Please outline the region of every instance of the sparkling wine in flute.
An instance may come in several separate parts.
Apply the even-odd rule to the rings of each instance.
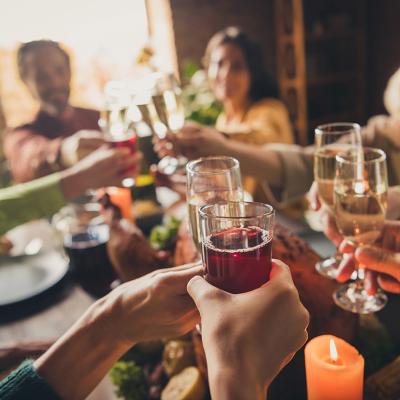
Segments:
[[[271,256],[272,236],[269,232],[258,227],[232,227],[212,234],[208,237],[203,245],[203,258],[205,266],[205,270],[204,275],[206,280],[215,286],[231,293],[241,293],[253,290],[261,286],[269,280],[271,268]]]
[[[128,128],[128,124],[129,124],[127,116],[128,111],[128,107],[111,107],[113,108],[108,108],[101,111],[100,114],[99,127],[109,136],[120,136],[124,134]]]
[[[171,131],[176,131],[182,128],[185,119],[184,110],[179,94],[176,90],[166,90],[161,93],[152,96],[153,103],[160,121]]]
[[[200,236],[199,215],[199,208],[204,205],[221,201],[239,201],[243,200],[243,194],[242,190],[237,190],[233,191],[213,191],[201,193],[192,196],[188,201],[188,206],[189,222],[193,240],[199,252],[201,252],[201,240]]]
[[[315,152],[314,159],[314,176],[318,186],[318,194],[321,201],[327,206],[332,209],[334,204],[334,195],[333,190],[336,165],[336,155],[349,149],[351,145],[341,144],[333,144],[331,145],[327,145],[320,148]]]
[[[336,222],[341,233],[348,239],[357,245],[372,244],[379,236],[384,224],[387,201],[387,193],[373,193],[367,190],[364,194],[361,190],[357,190],[357,187],[362,186],[363,182],[353,182],[341,190],[335,189],[335,200]]]

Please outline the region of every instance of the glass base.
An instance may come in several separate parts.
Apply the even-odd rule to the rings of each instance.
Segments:
[[[328,258],[327,258],[320,261],[316,263],[315,268],[318,273],[323,276],[327,278],[335,280],[338,274],[338,269],[341,259],[342,258],[338,257],[333,256]]]
[[[384,308],[387,302],[388,298],[382,291],[378,291],[375,295],[369,295],[363,287],[358,287],[356,281],[351,283],[348,283],[341,286],[334,292],[333,297],[334,302],[341,308],[348,311],[359,314],[368,314],[376,312]]]

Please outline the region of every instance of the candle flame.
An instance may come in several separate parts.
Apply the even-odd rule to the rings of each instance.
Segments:
[[[331,337],[330,342],[330,357],[332,361],[336,362],[338,359],[338,354],[336,346],[334,341]]]

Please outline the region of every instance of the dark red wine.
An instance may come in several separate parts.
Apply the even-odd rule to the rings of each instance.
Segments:
[[[90,226],[84,231],[70,235],[65,236],[64,241],[64,248],[70,260],[70,269],[72,277],[80,284],[85,291],[96,297],[101,297],[110,291],[110,284],[116,279],[116,275],[114,271],[106,250],[106,245],[109,238],[109,229],[107,225]]]
[[[269,280],[271,267],[271,252],[272,238],[267,231],[261,229],[256,227],[248,227],[246,228],[230,228],[210,235],[207,240],[205,246],[203,243],[203,258],[205,265],[205,279],[215,286],[231,293],[241,293],[253,290],[259,287]]]
[[[130,150],[132,154],[135,153],[136,149],[136,145],[137,139],[135,134],[132,135],[132,136],[126,139],[118,140],[111,140],[110,142],[113,147],[120,148],[124,147],[130,149]]]

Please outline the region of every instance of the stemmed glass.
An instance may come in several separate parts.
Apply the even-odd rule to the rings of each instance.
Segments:
[[[153,73],[149,78],[149,82],[145,92],[136,96],[135,102],[142,115],[142,119],[151,126],[151,130],[161,139],[165,138],[167,132],[177,133],[183,127],[185,120],[185,112],[181,97],[181,89],[173,74],[169,73]],[[170,175],[174,173],[177,169],[186,165],[187,161],[185,157],[179,156],[175,157],[171,156],[165,156],[160,161],[158,165],[159,170],[166,174]]]
[[[205,279],[215,286],[231,293],[241,293],[253,290],[261,286],[269,280],[271,268],[271,253],[274,218],[274,211],[272,207],[264,203],[242,202],[222,202],[206,205],[200,208],[199,212],[200,218],[200,227],[202,247],[202,255]]]
[[[388,181],[387,176],[386,155],[382,150],[370,148],[351,149],[344,153],[336,156],[336,176],[334,182],[334,207],[337,226],[342,235],[356,246],[371,244],[378,238],[384,225],[387,202]],[[333,297],[337,305],[346,310],[361,314],[373,313],[383,308],[387,302],[387,297],[381,290],[373,295],[366,293],[363,282],[364,273],[363,266],[359,265],[357,269],[357,279],[338,288]]]
[[[314,178],[317,185],[319,198],[323,205],[333,213],[333,208],[334,198],[333,191],[336,163],[336,155],[352,147],[361,146],[361,142],[360,125],[353,123],[332,123],[319,126],[315,129],[315,142],[316,150],[314,156]],[[336,279],[339,264],[341,260],[341,254],[336,251],[336,254],[316,263],[316,269],[320,274],[331,279]]]
[[[137,143],[137,138],[135,133],[131,126],[131,119],[128,117],[130,104],[130,95],[124,83],[119,81],[111,81],[106,86],[104,91],[105,97],[105,105],[100,114],[99,125],[103,133],[106,140],[114,147],[124,147],[129,149],[132,154],[136,151]],[[135,183],[133,178],[125,178],[122,183],[124,187],[131,187]]]
[[[201,246],[199,220],[199,208],[205,204],[216,203],[223,201],[239,201],[243,200],[243,190],[242,186],[239,161],[233,158],[220,156],[218,157],[207,157],[194,160],[188,163],[186,167],[187,179],[187,201],[190,227],[194,243],[200,253],[201,251]]]

